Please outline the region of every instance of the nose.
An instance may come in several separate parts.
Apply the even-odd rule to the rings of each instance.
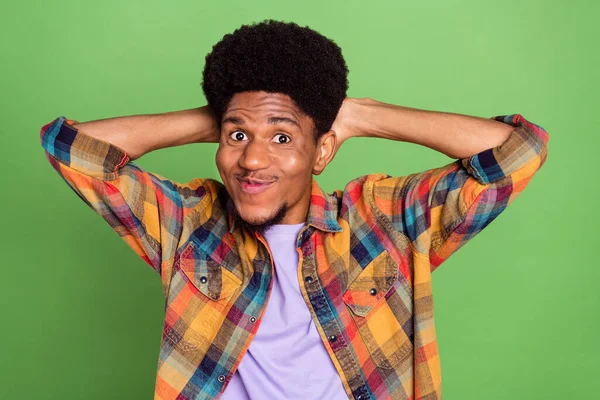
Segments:
[[[250,140],[245,147],[241,157],[239,159],[239,165],[243,168],[249,170],[255,170],[264,169],[270,166],[271,158],[269,151],[268,144],[262,143],[258,140]]]

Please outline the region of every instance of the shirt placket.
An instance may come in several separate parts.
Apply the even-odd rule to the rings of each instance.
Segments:
[[[248,316],[248,322],[253,325],[252,332],[248,335],[244,353],[239,355],[236,367],[231,369],[227,376],[223,375],[218,376],[218,380],[222,385],[216,398],[221,396],[236,370],[239,363],[247,351],[249,345],[254,338],[262,321],[262,318],[265,311],[272,291],[273,281],[272,277],[274,272],[273,259],[271,252],[265,240],[260,234],[256,234],[258,241],[264,245],[268,255],[268,260],[262,267],[258,268],[255,262],[253,273],[261,276],[254,300],[249,303],[244,312]],[[256,300],[256,296],[260,296],[264,294],[265,298],[264,301]],[[267,285],[267,289],[263,288]]]
[[[327,348],[328,344],[340,364],[341,370],[335,364],[341,377],[346,377],[348,385],[351,389],[352,395],[351,399],[360,400],[370,399],[368,387],[361,370],[352,353],[351,346],[343,332],[344,328],[327,302],[325,290],[318,276],[316,263],[313,250],[314,242],[310,239],[312,227],[307,227],[300,231],[297,248],[299,259],[298,276],[303,297],[308,300],[307,304],[314,322],[320,329],[318,329],[319,335]]]

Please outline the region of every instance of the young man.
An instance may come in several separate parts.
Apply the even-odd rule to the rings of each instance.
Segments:
[[[81,123],[61,116],[41,129],[41,141],[51,164],[77,194],[102,217],[161,276],[166,312],[157,373],[155,399],[440,399],[441,377],[433,314],[431,272],[499,215],[521,192],[546,160],[548,133],[519,114],[490,119],[390,105],[371,100],[346,98],[347,68],[338,45],[314,31],[291,23],[269,21],[241,28],[223,38],[207,57],[202,84],[209,106],[162,114],[130,116]],[[362,135],[422,144],[458,160],[441,167],[402,177],[374,174],[357,178],[332,194],[325,194],[313,178],[325,168],[345,140]],[[222,183],[209,179],[194,179],[182,185],[144,170],[130,162],[155,149],[201,142],[219,142],[216,161]]]

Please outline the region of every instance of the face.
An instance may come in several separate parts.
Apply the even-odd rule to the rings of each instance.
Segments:
[[[297,224],[305,221],[311,198],[312,174],[320,174],[332,157],[335,146],[335,135],[332,130],[321,136],[316,144],[313,135],[314,123],[310,117],[302,113],[290,97],[283,94],[257,91],[237,93],[233,96],[223,116],[220,140],[216,156],[216,163],[222,180],[234,203],[238,216],[250,226],[265,228],[272,223]]]

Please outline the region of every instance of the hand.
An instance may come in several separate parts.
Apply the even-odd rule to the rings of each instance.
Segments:
[[[336,145],[334,154],[336,154],[343,143],[348,139],[352,137],[370,136],[368,125],[363,123],[372,112],[370,108],[380,103],[370,98],[345,98],[333,124],[331,130],[336,134]]]
[[[352,127],[351,120],[352,112],[351,110],[354,106],[354,98],[345,98],[333,124],[332,125],[331,130],[334,131],[336,138],[336,146],[334,150],[335,155],[343,143],[349,138],[353,136],[352,131]]]

